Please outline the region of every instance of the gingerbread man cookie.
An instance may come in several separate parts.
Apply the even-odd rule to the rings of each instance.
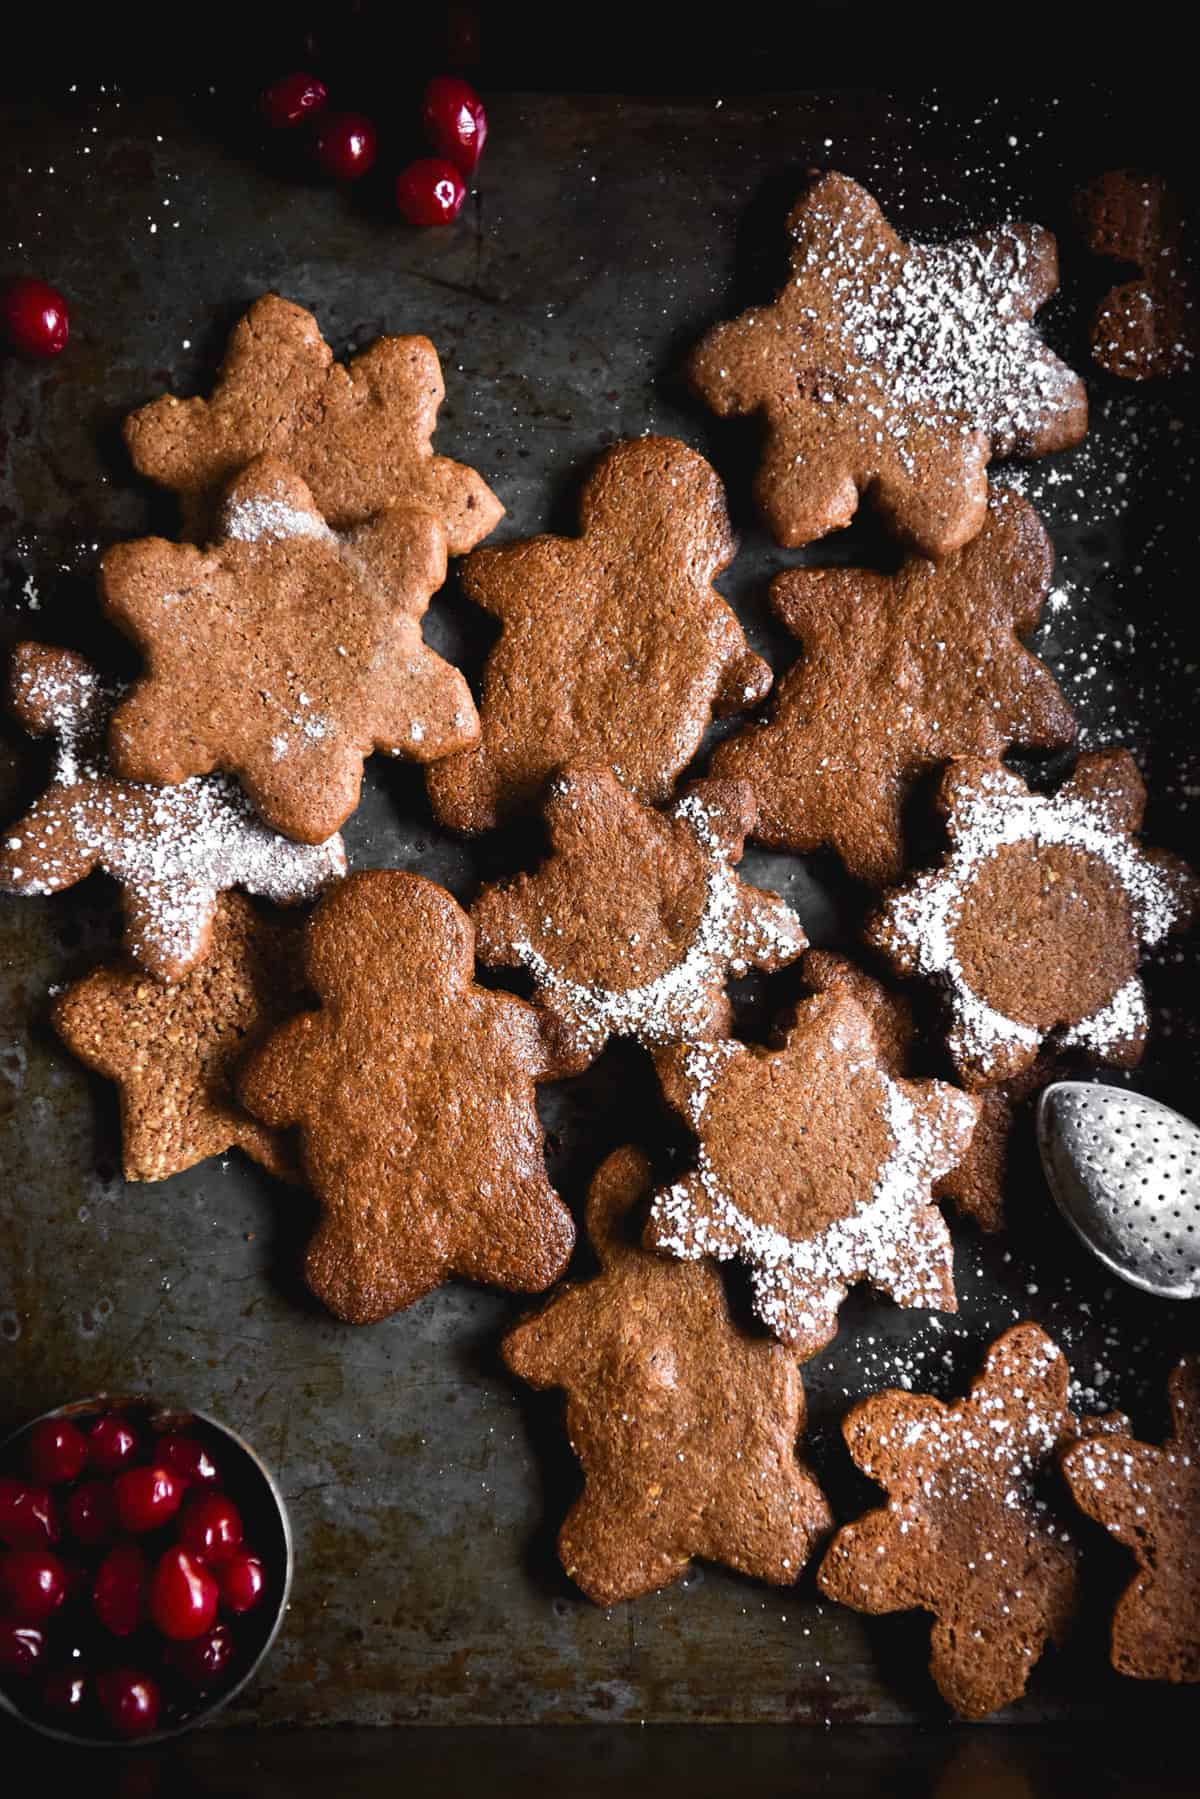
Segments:
[[[465,678],[424,644],[419,623],[446,570],[445,536],[431,512],[409,504],[392,507],[343,539],[327,529],[304,482],[280,463],[264,456],[232,482],[223,506],[219,541],[206,550],[153,538],[117,544],[101,560],[101,600],[108,614],[138,644],[148,668],[113,717],[110,742],[114,767],[127,778],[171,784],[218,769],[237,776],[267,824],[302,842],[320,843],[342,824],[359,802],[364,757],[374,750],[423,762],[463,749],[478,738],[478,720]]]
[[[697,749],[710,717],[759,702],[771,686],[770,668],[749,650],[739,622],[710,582],[732,559],[736,548],[720,482],[705,459],[672,438],[645,437],[617,444],[604,455],[584,487],[580,509],[582,534],[576,538],[545,536],[472,555],[463,567],[463,590],[499,620],[503,631],[487,662],[481,707],[482,737],[477,747],[429,771],[427,781],[435,812],[442,823],[468,833],[488,829],[539,799],[548,776],[568,762],[608,765],[639,799],[661,802]]]
[[[297,844],[265,828],[235,782],[223,776],[191,779],[173,787],[158,787],[120,779],[113,773],[104,747],[110,719],[121,695],[73,652],[25,643],[14,651],[9,683],[15,715],[33,735],[58,739],[52,783],[25,815],[0,836],[0,890],[35,896],[62,891],[100,867],[121,886],[125,917],[125,947],[136,962],[162,980],[178,980],[203,959],[208,950],[219,894],[235,885],[283,904],[308,900],[345,873],[346,857],[340,836],[315,846]]]
[[[1185,373],[1193,367],[1200,345],[1200,312],[1194,268],[1195,255],[1182,205],[1160,177],[1127,170],[1104,173],[1081,192],[1078,205],[1086,242],[1094,253],[1136,266],[1138,277],[1111,289],[1099,304],[1091,329],[1092,356],[1109,374],[1136,381]]]
[[[569,1576],[597,1604],[608,1605],[659,1589],[683,1575],[694,1557],[719,1563],[777,1585],[793,1584],[832,1518],[819,1487],[796,1454],[805,1419],[804,1389],[793,1357],[780,1345],[746,1334],[732,1320],[720,1275],[710,1265],[669,1262],[630,1240],[630,1214],[650,1190],[649,1164],[628,1147],[612,1154],[596,1173],[588,1200],[587,1229],[602,1266],[594,1280],[562,1287],[541,1311],[509,1333],[502,1348],[508,1367],[533,1386],[565,1388],[567,1436],[584,1469],[585,1486],[558,1535],[560,1560]]]
[[[214,502],[225,483],[260,454],[270,453],[291,467],[309,487],[316,508],[334,529],[349,529],[398,502],[422,504],[440,518],[451,554],[463,554],[484,539],[504,514],[497,498],[473,469],[432,453],[431,441],[445,390],[436,349],[424,336],[382,337],[345,367],[335,362],[311,313],[271,293],[258,299],[233,331],[219,379],[210,399],[162,396],[130,415],[124,426],[127,447],[138,472],[180,496],[185,536],[196,542],[208,539]]]
[[[699,397],[720,415],[762,412],[766,438],[755,493],[767,523],[781,545],[800,546],[848,524],[866,494],[892,529],[925,556],[944,556],[962,547],[983,526],[987,503],[987,466],[991,456],[1040,455],[1078,443],[1086,432],[1087,406],[1084,385],[1039,339],[1031,321],[1059,283],[1054,238],[1039,227],[1013,223],[944,246],[905,245],[865,189],[841,173],[817,177],[793,210],[787,227],[793,242],[790,279],[778,298],[712,330],[693,352],[686,372]]]
[[[868,934],[903,973],[936,977],[944,989],[950,1012],[949,1049],[965,1084],[979,1087],[1020,1076],[1036,1062],[1044,1040],[1121,1067],[1139,1060],[1149,1023],[1138,970],[1138,944],[1153,945],[1189,920],[1200,892],[1191,870],[1167,852],[1144,850],[1135,840],[1145,806],[1145,790],[1133,758],[1122,750],[1081,755],[1072,778],[1053,796],[1034,793],[1001,763],[975,758],[949,764],[938,795],[951,840],[941,869],[921,876],[886,899]]]
[[[558,1020],[570,1056],[584,1065],[601,1052],[611,1034],[634,1036],[649,1047],[724,1036],[731,1022],[725,980],[749,968],[776,969],[795,959],[807,944],[799,919],[777,896],[747,885],[733,872],[754,814],[750,789],[743,783],[707,780],[695,783],[667,814],[637,801],[607,769],[569,768],[551,782],[545,812],[551,854],[536,874],[483,889],[472,910],[483,963],[525,968],[533,977],[536,1000]]]
[[[374,869],[353,875],[319,907],[306,931],[304,972],[322,1007],[289,1020],[249,1060],[239,1082],[242,1101],[275,1130],[299,1124],[301,1164],[322,1208],[322,1221],[307,1253],[306,1274],[313,1291],[337,1316],[351,1323],[370,1323],[411,1304],[453,1274],[518,1291],[541,1291],[561,1274],[575,1245],[572,1218],[547,1181],[534,1087],[559,1073],[544,1040],[540,1014],[523,1000],[475,986],[472,923],[448,893],[421,876]]]
[[[815,996],[799,1006],[778,1052],[731,1041],[681,1046],[657,1052],[656,1065],[665,1097],[690,1125],[697,1139],[696,1168],[654,1195],[646,1242],[678,1258],[739,1258],[748,1267],[755,1309],[764,1323],[802,1358],[813,1355],[836,1334],[838,1308],[850,1286],[866,1279],[904,1306],[955,1310],[950,1234],[931,1197],[930,1186],[960,1159],[976,1122],[979,1103],[945,1083],[896,1079],[864,1009],[846,992]]]
[[[1036,626],[1054,562],[1048,538],[1032,507],[1013,494],[994,492],[984,528],[967,546],[937,563],[913,556],[891,577],[858,568],[816,567],[787,570],[772,582],[771,601],[778,618],[803,642],[804,653],[775,690],[772,719],[718,745],[712,763],[713,773],[750,782],[758,803],[754,836],[773,847],[804,853],[831,844],[853,876],[876,885],[896,880],[904,870],[903,811],[916,780],[952,756],[1001,755],[1011,746],[1062,747],[1076,734],[1074,717],[1051,674],[1017,639]]]

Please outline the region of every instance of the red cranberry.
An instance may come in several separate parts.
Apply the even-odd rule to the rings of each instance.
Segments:
[[[41,359],[53,358],[65,348],[69,334],[69,312],[63,296],[45,282],[29,277],[21,277],[9,283],[0,297],[0,316],[5,334],[11,346],[26,356]]]
[[[37,1623],[51,1616],[63,1603],[67,1595],[68,1581],[67,1571],[57,1556],[43,1549],[12,1549],[0,1557],[0,1599],[8,1610],[26,1622]]]
[[[221,1604],[230,1612],[239,1615],[251,1610],[260,1602],[265,1584],[265,1576],[261,1560],[251,1552],[242,1551],[218,1571]]]
[[[352,181],[364,176],[374,164],[376,153],[376,132],[373,123],[362,114],[340,113],[326,116],[319,126],[315,141],[315,151],[318,162],[323,171],[334,179]]]
[[[240,1515],[231,1500],[219,1493],[204,1493],[193,1498],[183,1511],[178,1533],[180,1542],[189,1553],[209,1566],[218,1566],[230,1561],[241,1546],[243,1532]]]
[[[45,1653],[45,1638],[43,1632],[35,1625],[0,1618],[0,1673],[15,1676],[27,1676],[37,1672]]]
[[[139,1625],[143,1616],[146,1570],[145,1557],[136,1545],[122,1544],[110,1550],[98,1568],[92,1590],[92,1607],[99,1621],[113,1636],[124,1637],[130,1635]]]
[[[161,1466],[131,1468],[118,1476],[113,1484],[118,1522],[123,1530],[137,1534],[161,1528],[175,1515],[181,1503],[184,1490],[183,1483],[168,1469]]]
[[[56,1542],[59,1536],[59,1528],[53,1498],[47,1489],[13,1479],[0,1477],[0,1542],[13,1547],[29,1547]]]
[[[79,1477],[88,1461],[88,1445],[83,1433],[67,1419],[47,1419],[36,1425],[29,1434],[28,1460],[31,1474],[36,1482],[50,1486],[69,1483]]]
[[[439,76],[432,79],[426,88],[422,106],[422,120],[428,141],[438,154],[453,163],[465,177],[472,175],[478,163],[486,142],[488,127],[484,106],[475,90],[459,77]]]
[[[89,1464],[96,1473],[115,1474],[128,1464],[136,1453],[138,1447],[136,1434],[127,1419],[117,1414],[105,1414],[96,1419],[87,1432]]]
[[[106,1542],[116,1535],[117,1523],[116,1505],[111,1487],[105,1482],[93,1480],[82,1483],[70,1496],[65,1506],[64,1521],[68,1534],[81,1544],[90,1547]]]
[[[318,77],[302,72],[297,72],[283,77],[266,88],[260,99],[260,108],[268,124],[274,129],[291,129],[324,110],[327,102],[327,89]]]
[[[97,1698],[110,1728],[118,1735],[131,1738],[149,1734],[157,1727],[161,1706],[159,1689],[154,1680],[135,1670],[123,1668],[101,1672],[96,1681]]]
[[[172,1644],[169,1653],[171,1664],[180,1676],[198,1690],[205,1691],[221,1683],[236,1652],[233,1638],[227,1626],[219,1624],[194,1640]]]
[[[85,1711],[88,1697],[87,1683],[83,1676],[67,1671],[61,1671],[47,1678],[42,1690],[42,1700],[47,1709],[67,1719],[77,1718]]]
[[[165,1553],[157,1564],[151,1580],[149,1601],[151,1620],[163,1635],[175,1641],[188,1641],[210,1630],[216,1619],[219,1597],[217,1583],[204,1566],[182,1548],[173,1548]]]
[[[218,1478],[218,1471],[202,1444],[197,1438],[178,1433],[167,1433],[158,1439],[155,1451],[156,1461],[185,1483],[205,1485],[215,1484]]]
[[[446,225],[453,222],[461,210],[466,190],[457,168],[448,161],[432,158],[413,161],[397,176],[395,190],[396,205],[406,222],[416,226]]]

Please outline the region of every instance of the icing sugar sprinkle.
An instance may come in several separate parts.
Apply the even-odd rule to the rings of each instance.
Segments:
[[[246,542],[255,542],[264,538],[283,539],[291,537],[331,538],[333,534],[321,516],[311,511],[294,507],[284,501],[257,498],[238,501],[226,506],[222,514],[222,526],[225,537]]]

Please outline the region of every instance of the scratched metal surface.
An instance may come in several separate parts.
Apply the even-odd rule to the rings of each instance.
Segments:
[[[370,205],[270,169],[228,130],[219,103],[125,102],[85,93],[0,112],[6,166],[30,171],[12,186],[0,271],[28,266],[57,280],[75,305],[71,350],[46,371],[0,360],[2,635],[71,642],[123,665],[95,616],[90,577],[97,545],[171,523],[169,509],[132,479],[116,430],[123,412],[163,388],[206,388],[231,321],[271,287],[313,307],[339,354],[387,330],[423,330],[440,346],[448,388],[438,447],[481,468],[509,509],[496,540],[571,525],[573,494],[595,451],[626,432],[675,431],[711,454],[728,484],[745,547],[724,584],[756,645],[782,668],[793,651],[766,622],[765,581],[784,562],[747,513],[754,430],[718,425],[687,400],[674,375],[681,349],[711,320],[774,289],[783,212],[804,166],[831,163],[867,179],[914,232],[987,221],[1011,209],[1063,228],[1069,292],[1051,327],[1080,363],[1079,316],[1106,278],[1070,238],[1066,198],[1102,154],[1047,105],[1006,112],[836,95],[756,102],[497,99],[479,207],[450,232],[408,233]],[[88,967],[114,938],[112,893],[97,880],[54,901],[0,901],[0,1431],[48,1405],[111,1385],[209,1408],[247,1434],[277,1469],[291,1504],[299,1561],[291,1618],[267,1671],[226,1721],[277,1725],[727,1719],[855,1722],[937,1719],[919,1618],[868,1621],[818,1605],[810,1577],[781,1594],[706,1568],[662,1595],[605,1613],[584,1602],[557,1569],[552,1535],[575,1484],[552,1398],[530,1400],[499,1369],[495,1342],[520,1302],[456,1285],[370,1330],[340,1327],[309,1301],[295,1273],[311,1207],[236,1156],[152,1187],[122,1184],[112,1095],[73,1065],[46,1028],[47,989]],[[1174,392],[1143,396],[1097,377],[1095,438],[1061,487],[1036,488],[1063,562],[1063,603],[1040,639],[1099,742],[1124,737],[1147,759],[1155,840],[1187,848],[1194,726],[1179,587],[1192,429]],[[1197,1329],[1188,1314],[1110,1285],[1065,1235],[1028,1165],[1014,1185],[1010,1236],[990,1243],[956,1226],[961,1315],[941,1322],[856,1294],[835,1345],[807,1369],[815,1461],[843,1518],[869,1500],[836,1435],[846,1398],[908,1376],[944,1394],[960,1391],[996,1327],[1025,1314],[1056,1330],[1084,1383],[1160,1428],[1162,1374]],[[480,872],[519,866],[526,840],[470,847],[434,829],[417,776],[376,766],[347,835],[354,864],[414,867],[469,900]],[[654,1145],[659,1124],[647,1062],[615,1049],[585,1078],[543,1095],[552,1169],[573,1206],[604,1150],[632,1134]],[[1104,1668],[1100,1616],[1114,1573],[1099,1546],[1089,1622],[1069,1651],[1046,1658],[1017,1717],[1176,1719],[1184,1697],[1119,1682]],[[752,853],[746,869],[791,899],[817,942],[849,941],[864,901],[822,863]],[[1173,961],[1151,972],[1161,1027],[1138,1084],[1185,1105],[1197,1070],[1189,967]],[[449,588],[428,634],[477,671],[489,629]],[[37,788],[41,760],[11,734],[0,739],[0,817]],[[789,974],[739,991],[739,1028],[754,1036],[798,989]],[[887,556],[858,526],[817,556]],[[1121,125],[1085,107],[1107,160],[1119,160]]]

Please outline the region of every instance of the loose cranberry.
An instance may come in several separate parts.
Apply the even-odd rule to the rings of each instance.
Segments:
[[[37,1671],[43,1660],[45,1652],[45,1638],[43,1632],[35,1625],[0,1618],[0,1673],[16,1676],[29,1676]]]
[[[117,1414],[104,1414],[95,1420],[87,1432],[89,1464],[96,1473],[115,1474],[127,1465],[137,1453],[138,1439],[128,1420]]]
[[[130,1738],[152,1733],[158,1722],[161,1706],[160,1693],[156,1681],[133,1669],[121,1668],[100,1673],[96,1682],[97,1697],[110,1728],[119,1736]]]
[[[215,1622],[219,1598],[217,1582],[204,1566],[182,1548],[173,1548],[165,1553],[157,1564],[151,1579],[149,1601],[151,1619],[161,1633],[174,1641],[189,1641],[209,1630]]]
[[[29,1547],[56,1542],[59,1536],[59,1527],[53,1498],[46,1488],[9,1478],[0,1478],[0,1542],[13,1547]]]
[[[243,1533],[240,1515],[231,1500],[219,1493],[204,1493],[193,1498],[183,1510],[178,1533],[180,1543],[192,1555],[209,1566],[219,1566],[229,1562],[241,1546]]]
[[[335,179],[350,181],[363,177],[374,164],[376,153],[376,132],[373,123],[363,115],[351,113],[330,114],[322,120],[315,137],[315,152],[319,165],[326,174]]]
[[[137,1534],[161,1528],[175,1515],[181,1503],[184,1491],[183,1483],[167,1468],[160,1466],[129,1468],[112,1483],[118,1521],[123,1530]]]
[[[0,318],[9,343],[22,354],[39,359],[50,359],[65,349],[69,334],[69,312],[63,296],[45,282],[29,277],[21,277],[9,283],[0,297]]]
[[[473,175],[487,140],[488,124],[484,106],[475,90],[459,77],[439,76],[432,79],[426,88],[422,106],[422,120],[428,141],[439,154],[454,164],[464,176]]]
[[[116,1505],[111,1487],[105,1482],[93,1480],[82,1483],[68,1498],[64,1513],[64,1521],[68,1534],[81,1544],[90,1547],[109,1541],[116,1535],[117,1525]]]
[[[251,1552],[243,1551],[235,1556],[218,1571],[221,1604],[230,1612],[239,1615],[251,1610],[260,1602],[265,1584],[265,1576],[261,1560]]]
[[[172,1644],[168,1653],[171,1665],[181,1677],[198,1690],[205,1691],[221,1683],[235,1654],[234,1640],[227,1626],[219,1624],[194,1640]]]
[[[432,226],[453,223],[461,210],[466,190],[457,168],[448,161],[432,158],[413,161],[397,176],[395,190],[396,205],[406,222],[416,226]]]
[[[78,1718],[86,1709],[88,1697],[87,1683],[84,1676],[67,1671],[62,1671],[50,1676],[42,1688],[42,1700],[47,1709],[65,1718]]]
[[[37,1623],[51,1616],[65,1602],[68,1586],[67,1570],[57,1556],[44,1549],[13,1549],[0,1556],[0,1601],[8,1611],[27,1622]]]
[[[156,1461],[185,1483],[205,1485],[216,1484],[219,1472],[198,1438],[177,1433],[167,1433],[158,1439],[155,1450]]]
[[[113,1636],[124,1637],[130,1635],[139,1625],[143,1617],[146,1574],[146,1562],[141,1550],[134,1545],[122,1544],[110,1550],[98,1568],[92,1590],[92,1607],[99,1621]]]
[[[69,1483],[79,1477],[88,1461],[88,1445],[83,1433],[67,1419],[47,1419],[36,1425],[29,1434],[28,1460],[31,1474],[36,1482],[50,1486]]]
[[[291,129],[322,112],[327,104],[327,89],[318,77],[302,72],[297,72],[283,77],[267,87],[260,97],[260,108],[268,124],[274,129]]]

